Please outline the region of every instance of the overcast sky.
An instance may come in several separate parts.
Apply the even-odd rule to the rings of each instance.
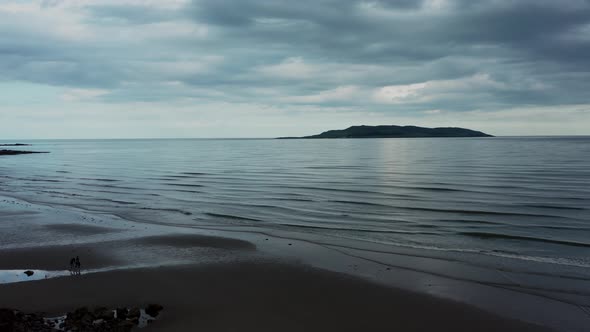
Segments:
[[[263,137],[303,135],[360,124],[409,124],[427,126],[460,126],[500,135],[590,134],[590,0],[371,0],[305,0],[291,1],[269,0],[66,0],[20,1],[0,0],[0,138],[239,137]]]

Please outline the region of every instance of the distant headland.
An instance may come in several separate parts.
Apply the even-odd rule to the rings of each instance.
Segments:
[[[15,155],[28,154],[47,153],[49,152],[30,151],[9,150],[3,149],[1,150],[0,151],[0,156],[9,155]]]
[[[47,152],[32,151],[16,150],[0,149],[0,156],[13,155],[31,154],[42,153],[49,153]],[[16,144],[0,144],[0,147],[19,147],[30,146],[30,144],[14,143]]]
[[[307,139],[342,138],[409,138],[432,137],[492,137],[494,136],[481,132],[463,128],[449,127],[430,128],[413,126],[401,126],[391,125],[369,126],[362,125],[360,126],[352,126],[346,129],[338,130],[329,130],[317,135],[298,137],[279,137],[279,139]]]

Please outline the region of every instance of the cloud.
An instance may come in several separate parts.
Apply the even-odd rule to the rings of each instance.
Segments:
[[[480,73],[472,76],[451,80],[444,80],[430,81],[405,85],[397,85],[387,86],[377,89],[374,94],[375,101],[382,103],[390,103],[394,104],[424,102],[430,102],[449,95],[460,96],[471,96],[474,94],[489,94],[499,90],[508,90],[516,87],[502,82],[495,81],[487,74]],[[542,89],[545,88],[539,83],[533,88]]]
[[[459,118],[475,111],[489,114],[503,110],[529,110],[558,113],[573,106],[586,104],[590,83],[590,3],[586,0],[493,0],[302,0],[295,2],[268,0],[10,0],[0,3],[0,80],[3,85],[40,87],[47,86],[63,92],[61,102],[74,101],[101,109],[120,107],[131,112],[135,103],[155,103],[166,106],[173,115],[188,103],[198,105],[250,105],[290,114],[296,110],[319,112],[350,119],[350,112],[380,119],[406,119],[418,121],[431,117]],[[33,96],[48,98],[38,87],[26,91]],[[553,126],[568,132],[566,121],[554,120]],[[585,113],[568,112],[586,122]],[[0,114],[9,111],[0,101]],[[510,118],[514,122],[525,121],[521,118]],[[30,103],[30,113],[37,107]],[[21,112],[27,112],[26,101]]]
[[[333,89],[322,91],[316,94],[307,95],[301,96],[297,96],[287,97],[282,100],[292,103],[315,104],[319,104],[329,102],[338,102],[349,101],[356,97],[358,97],[360,93],[359,88],[355,86],[341,86]]]
[[[402,85],[398,85],[386,86],[379,89],[375,92],[374,97],[377,102],[386,103],[398,103],[406,101],[409,99],[414,99],[421,95],[421,91],[425,89],[427,83],[414,83],[416,84]]]
[[[438,114],[442,113],[442,110],[436,109],[432,110],[427,110],[423,112],[426,114]]]
[[[307,79],[311,78],[316,69],[312,66],[304,62],[303,58],[299,57],[291,57],[284,60],[280,64],[268,65],[261,66],[256,70],[262,75],[275,78],[300,79]]]
[[[82,101],[96,98],[108,94],[109,92],[108,90],[94,89],[69,89],[61,95],[61,99],[67,102],[71,102]]]

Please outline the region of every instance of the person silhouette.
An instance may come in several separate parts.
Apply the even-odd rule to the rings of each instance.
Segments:
[[[70,260],[70,270],[73,271],[75,267],[75,259],[73,256]]]
[[[75,262],[75,267],[77,271],[78,274],[80,274],[81,266],[80,260],[78,255],[77,257],[76,255]]]

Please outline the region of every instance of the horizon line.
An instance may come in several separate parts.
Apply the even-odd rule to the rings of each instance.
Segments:
[[[271,137],[134,137],[94,138],[0,138],[0,141],[31,141],[54,140],[255,140],[276,139],[281,137],[277,137],[273,136]],[[347,139],[388,139],[411,138],[496,138],[503,137],[501,138],[520,137],[590,137],[590,133],[585,135],[495,135],[492,137],[378,137],[356,138],[323,138],[328,140]],[[300,137],[297,136],[292,136],[296,139]]]

